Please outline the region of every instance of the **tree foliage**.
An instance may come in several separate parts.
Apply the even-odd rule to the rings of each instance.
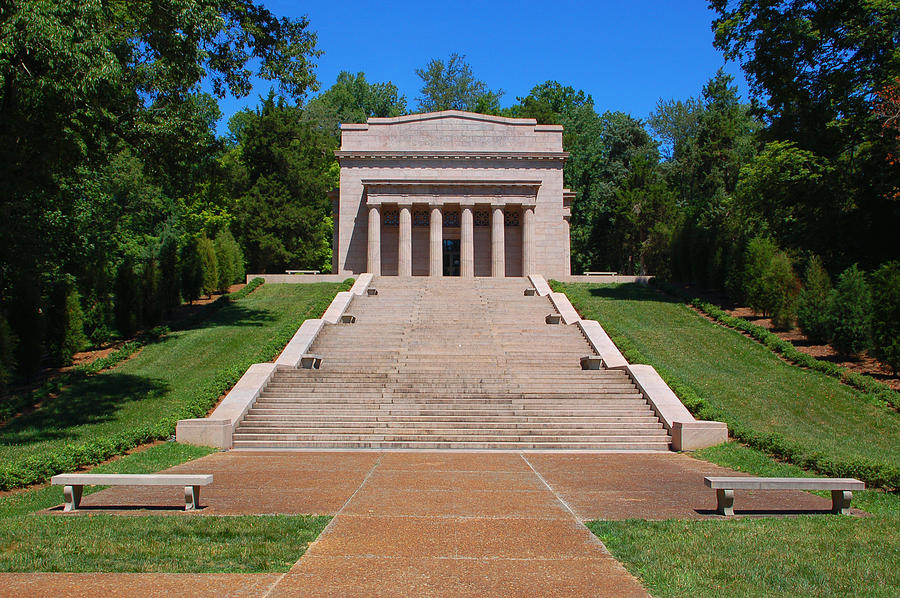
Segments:
[[[247,188],[241,191],[235,209],[235,228],[251,270],[255,272],[271,272],[289,268],[312,269],[331,269],[331,231],[324,231],[321,224],[330,214],[331,206],[326,193],[337,185],[336,171],[330,167],[335,163],[333,138],[301,117],[302,110],[271,94],[253,117],[244,125],[238,158],[247,175]]]
[[[452,52],[446,61],[437,58],[430,60],[425,68],[416,69],[416,73],[423,83],[417,103],[420,112],[428,112],[450,110],[459,110],[491,114],[497,114],[501,111],[499,102],[504,92],[500,90],[490,90],[485,82],[475,78],[471,67],[462,55]]]
[[[303,112],[303,119],[314,123],[322,130],[333,136],[338,143],[340,139],[339,123],[365,123],[369,117],[396,117],[406,113],[406,100],[393,83],[369,83],[362,72],[354,74],[343,71],[338,75],[336,83],[327,90],[307,103]]]

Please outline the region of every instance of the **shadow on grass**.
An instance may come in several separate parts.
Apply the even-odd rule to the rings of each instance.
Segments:
[[[171,330],[178,331],[194,330],[224,326],[238,327],[251,326],[259,327],[268,325],[275,320],[275,316],[267,310],[249,308],[238,303],[229,303],[220,307],[196,314],[173,325]],[[207,306],[208,310],[213,306]]]
[[[43,441],[65,439],[73,435],[66,429],[85,424],[93,424],[110,420],[121,405],[128,402],[159,398],[169,391],[168,385],[160,381],[138,376],[110,372],[103,375],[84,378],[55,397],[49,398],[35,411],[9,421],[0,431],[0,444],[11,444],[24,445]]]
[[[648,301],[664,303],[682,303],[679,299],[666,295],[644,285],[639,283],[627,283],[623,284],[595,287],[589,289],[590,295],[596,297],[619,300]]]

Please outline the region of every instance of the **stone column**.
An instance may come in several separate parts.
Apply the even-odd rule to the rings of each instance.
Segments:
[[[500,206],[492,206],[492,213],[491,222],[492,226],[491,243],[491,252],[492,262],[491,277],[505,277],[505,266],[504,209],[502,205]]]
[[[534,258],[534,207],[530,206],[523,206],[522,253],[522,275],[527,276],[534,273],[533,256]]]
[[[474,277],[474,242],[473,205],[461,205],[461,218],[460,277]]]
[[[368,242],[367,265],[367,272],[376,275],[380,275],[381,271],[381,257],[380,252],[381,240],[380,236],[381,226],[381,213],[380,206],[376,205],[369,206],[368,223]]]
[[[411,205],[399,205],[399,236],[398,259],[398,275],[402,277],[407,277],[412,276],[412,237],[411,214]]]
[[[431,205],[430,216],[430,262],[429,275],[433,277],[440,277],[443,273],[443,253],[442,210],[439,204]]]

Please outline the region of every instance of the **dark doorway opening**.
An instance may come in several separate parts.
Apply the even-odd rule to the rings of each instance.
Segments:
[[[460,239],[445,239],[443,242],[443,276],[460,276]]]

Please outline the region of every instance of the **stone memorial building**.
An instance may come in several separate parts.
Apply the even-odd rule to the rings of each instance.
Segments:
[[[563,165],[568,155],[562,148],[562,126],[540,125],[533,119],[515,119],[457,111],[446,111],[389,118],[371,118],[365,124],[341,124],[341,149],[335,152],[341,166],[339,190],[332,194],[334,221],[333,272],[346,275],[368,272],[378,275],[421,276],[520,276],[539,273],[549,278],[567,276],[570,272],[569,214],[574,193],[563,188]]]

